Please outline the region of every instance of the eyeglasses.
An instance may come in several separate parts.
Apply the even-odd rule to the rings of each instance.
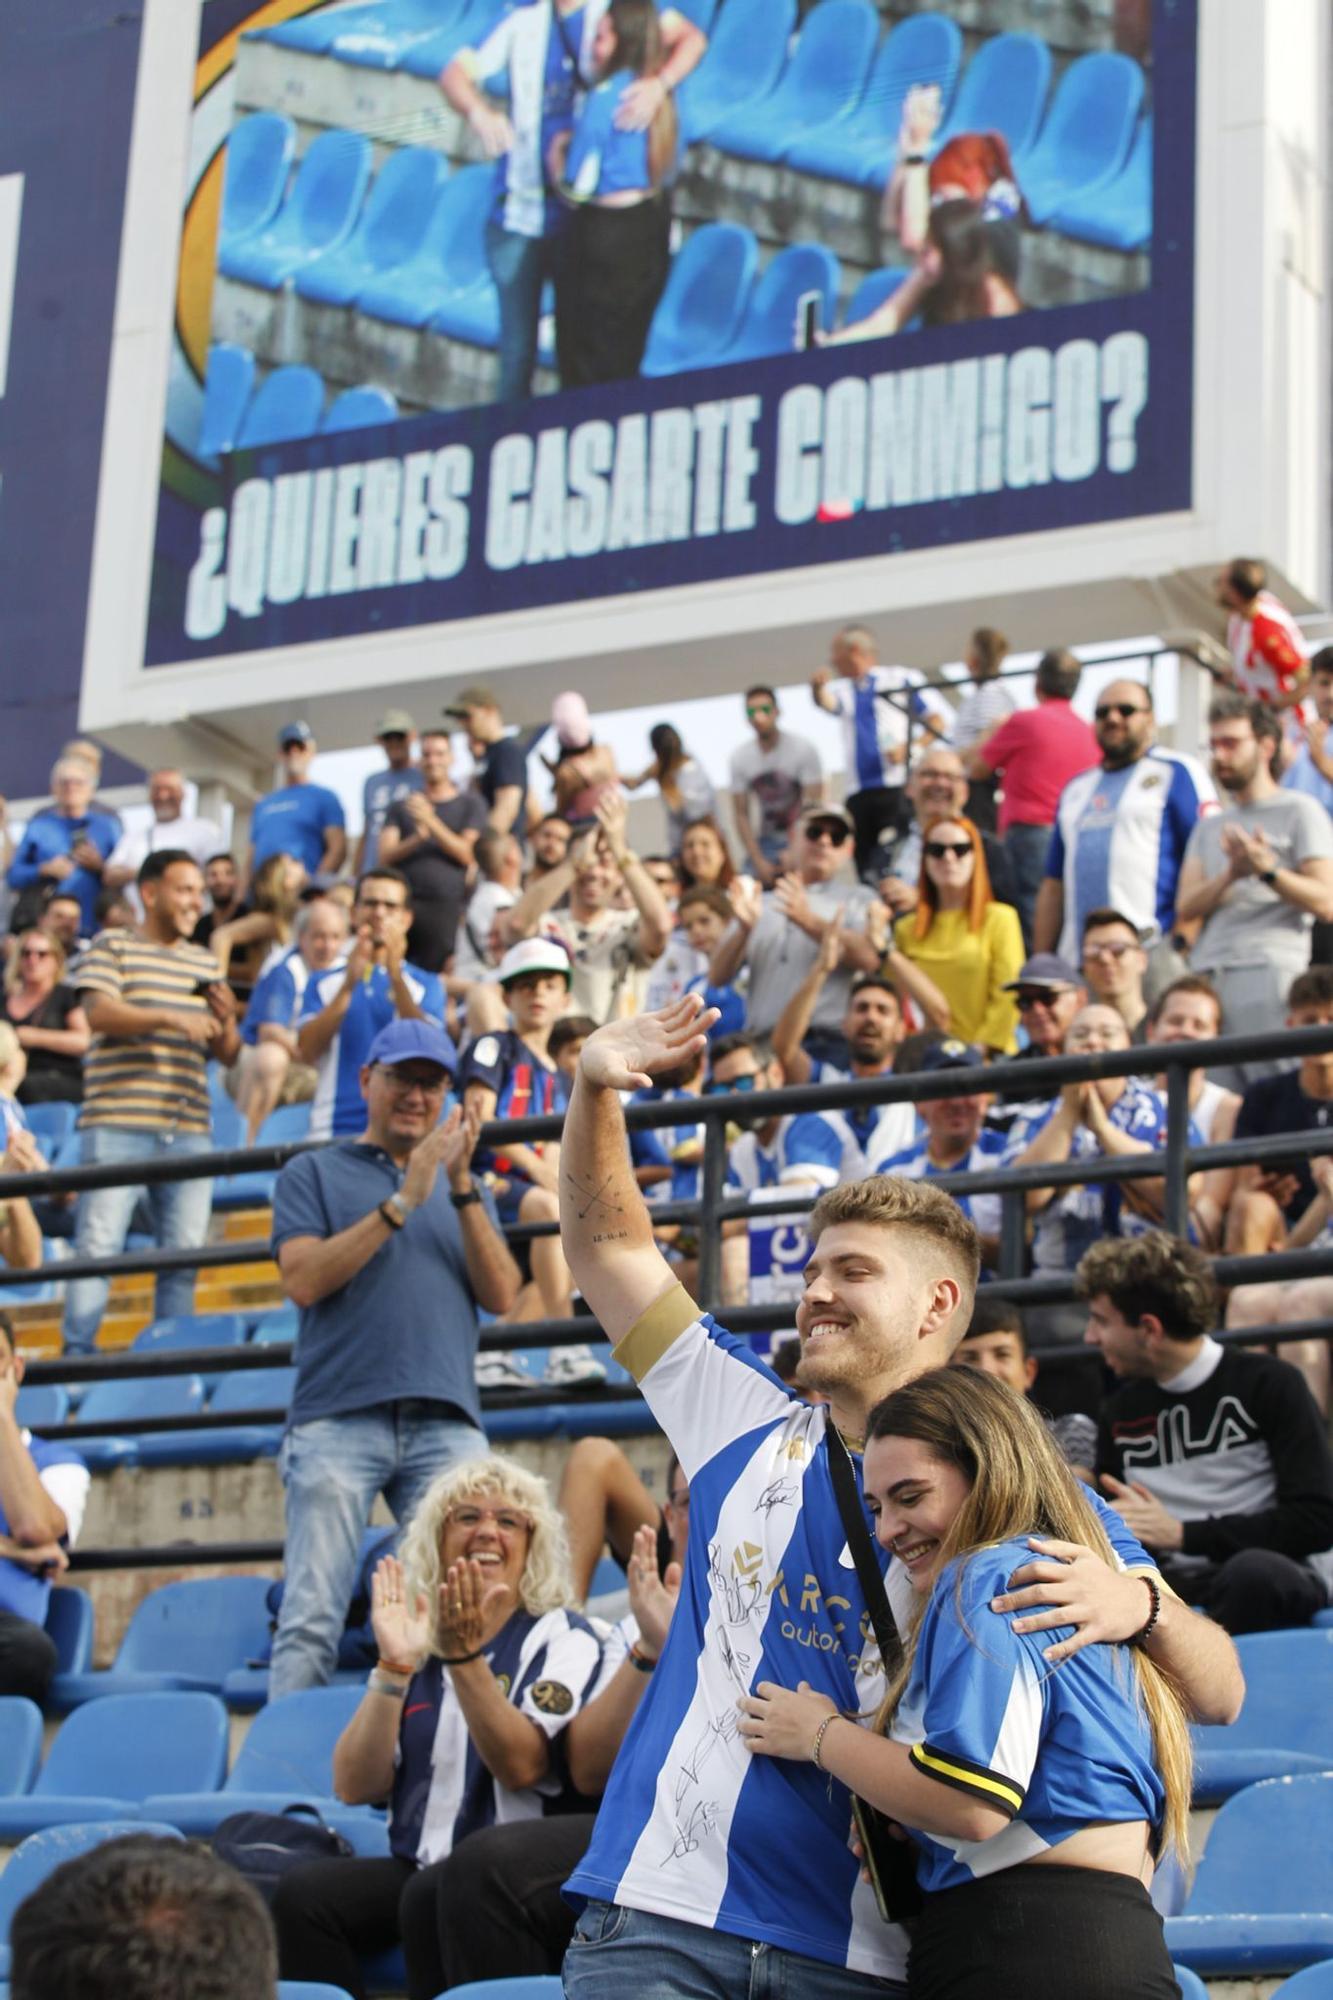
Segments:
[[[1092,960],[1105,959],[1121,960],[1129,951],[1140,949],[1140,946],[1126,942],[1096,944],[1084,944],[1084,958]]]
[[[1127,703],[1112,703],[1099,704],[1094,710],[1095,720],[1102,721],[1114,716],[1125,719],[1137,714],[1150,712],[1146,706]]]
[[[710,1080],[705,1086],[705,1094],[729,1094],[735,1092],[752,1092],[759,1086],[759,1072],[754,1072],[726,1081]]]
[[[924,852],[927,858],[938,861],[950,856],[961,858],[971,855],[973,851],[970,842],[955,843],[928,841],[924,843]]]
[[[470,1533],[489,1519],[503,1537],[513,1537],[532,1532],[533,1524],[530,1518],[515,1510],[507,1508],[484,1508],[473,1505],[461,1505],[451,1510],[446,1518],[450,1524]]]
[[[821,821],[805,826],[804,831],[807,839],[812,840],[827,839],[835,848],[844,845],[849,837],[847,829],[837,822]]]
[[[450,1080],[447,1073],[441,1073],[437,1076],[427,1079],[418,1074],[405,1074],[398,1066],[381,1064],[377,1066],[390,1085],[402,1095],[415,1088],[420,1088],[427,1096],[443,1096],[448,1089]]]

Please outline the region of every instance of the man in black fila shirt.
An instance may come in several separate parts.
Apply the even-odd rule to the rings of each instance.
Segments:
[[[1161,1573],[1188,1602],[1198,1605],[1233,1634],[1303,1624],[1327,1603],[1333,1570],[1333,1470],[1322,1420],[1301,1374],[1282,1359],[1223,1346],[1210,1337],[1219,1313],[1209,1264],[1197,1250],[1172,1236],[1156,1232],[1098,1243],[1080,1261],[1076,1280],[1089,1314],[1086,1337],[1123,1383],[1101,1408],[1096,1467],[1100,1484],[1134,1535],[1159,1558]]]

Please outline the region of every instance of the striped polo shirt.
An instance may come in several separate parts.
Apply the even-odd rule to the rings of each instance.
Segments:
[[[84,1064],[84,1094],[80,1127],[109,1125],[133,1129],[210,1133],[211,1107],[206,1074],[207,1046],[192,1042],[184,1033],[163,1028],[129,1038],[95,1036]],[[164,947],[129,929],[102,931],[80,961],[77,978],[81,993],[104,996],[143,1009],[164,1008],[201,1017],[208,1012],[207,1002],[197,984],[222,979],[220,964],[210,951],[186,941]]]

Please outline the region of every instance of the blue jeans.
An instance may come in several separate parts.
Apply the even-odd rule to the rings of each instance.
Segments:
[[[589,1901],[579,1918],[561,1970],[566,2000],[622,2000],[631,1993],[635,2000],[868,2000],[869,1995],[906,1996],[907,1985],[704,1927],[595,1900]]]
[[[1006,829],[1003,839],[1012,870],[1015,906],[1018,910],[1026,950],[1032,951],[1032,926],[1037,894],[1046,872],[1046,861],[1050,850],[1052,831],[1050,826],[1014,823]]]
[[[500,317],[498,402],[513,402],[529,398],[537,354],[542,289],[547,278],[555,275],[558,238],[529,237],[491,222],[487,229],[487,256],[499,299]]]
[[[279,1460],[286,1501],[285,1584],[270,1674],[270,1700],[299,1689],[327,1684],[335,1668],[345,1616],[357,1579],[361,1537],[376,1495],[381,1492],[400,1526],[408,1522],[435,1476],[486,1451],[485,1435],[468,1421],[446,1416],[438,1402],[405,1400],[294,1426],[283,1440]]]
[[[142,1194],[151,1212],[154,1239],[159,1248],[194,1247],[206,1243],[212,1207],[213,1182],[210,1177],[176,1182],[162,1182],[146,1187],[131,1185],[87,1190],[79,1196],[74,1237],[75,1256],[83,1258],[114,1256],[123,1250],[134,1210]],[[214,1150],[209,1134],[166,1131],[141,1131],[119,1126],[92,1126],[82,1130],[81,1164],[134,1163],[170,1155],[185,1158]],[[72,1279],[66,1290],[64,1318],[65,1352],[90,1353],[106,1305],[110,1281],[104,1278]],[[191,1313],[194,1308],[194,1269],[159,1273],[156,1283],[155,1314],[160,1318]]]

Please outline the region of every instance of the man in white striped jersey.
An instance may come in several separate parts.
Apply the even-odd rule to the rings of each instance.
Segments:
[[[634,1182],[619,1095],[694,1054],[712,1017],[690,994],[669,1009],[606,1026],[585,1043],[566,1124],[561,1193],[562,1242],[578,1284],[670,1437],[690,1486],[691,1530],[683,1587],[666,1646],[609,1782],[591,1847],[567,1891],[583,1903],[563,1974],[571,2000],[661,2000],[688,1992],[739,2000],[838,2000],[905,1990],[907,1933],[881,1921],[847,1846],[850,1796],[811,1767],[749,1759],[739,1736],[737,1698],[763,1680],[812,1684],[848,1712],[873,1713],[884,1687],[883,1669],[833,1485],[832,1451],[858,1452],[869,1410],[893,1387],[947,1360],[969,1317],[978,1261],[973,1225],[930,1183],[878,1177],[824,1194],[811,1217],[812,1254],[796,1319],[803,1344],[800,1382],[830,1399],[808,1407],[687,1297],[653,1243],[651,1221]],[[1047,1652],[1056,1658],[1096,1639],[1126,1639],[1143,1625],[1151,1597],[1140,1580],[1062,1543],[1020,1571],[996,1610],[1024,1612],[1025,1629],[1076,1628]],[[1241,1682],[1229,1640],[1174,1599],[1165,1599],[1152,1651],[1179,1675],[1200,1714],[1228,1720],[1239,1707]],[[902,1626],[910,1613],[910,1582],[896,1562],[885,1579],[891,1608]],[[1107,1529],[1129,1569],[1153,1565],[1108,1509]]]

